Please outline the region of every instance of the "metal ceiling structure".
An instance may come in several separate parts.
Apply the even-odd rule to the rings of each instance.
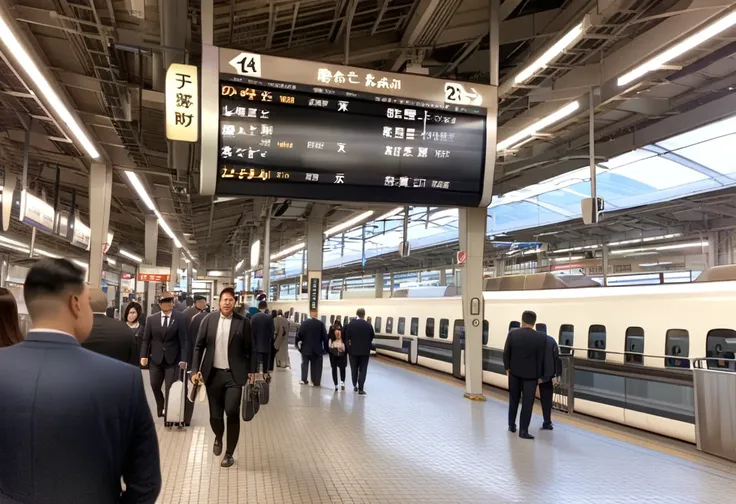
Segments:
[[[596,154],[600,162],[726,116],[736,111],[736,42],[734,30],[727,31],[627,87],[616,86],[617,77],[735,6],[732,0],[504,0],[500,8],[500,81],[499,140],[575,99],[583,104],[578,111],[519,148],[502,154],[496,168],[494,194],[504,194],[582,167],[588,152],[588,96],[593,87]],[[59,94],[104,152],[102,157],[115,168],[111,225],[116,237],[112,253],[120,246],[143,256],[144,218],[148,211],[124,178],[124,171],[137,172],[162,215],[196,258],[200,269],[232,267],[262,232],[266,207],[281,202],[263,199],[231,200],[198,196],[198,147],[170,143],[165,138],[163,85],[165,70],[171,62],[200,63],[201,0],[4,0],[3,9],[22,33],[24,45],[38,62]],[[489,82],[489,0],[214,0],[214,35],[217,46],[387,70],[421,72],[452,80]],[[34,191],[53,199],[56,168],[61,168],[60,203],[68,210],[73,190],[82,220],[89,223],[88,183],[89,161],[53,112],[46,109],[8,53],[0,57],[0,163],[13,173],[21,171],[26,131],[30,131],[29,182]],[[274,253],[302,239],[307,218],[315,203],[293,202],[287,211],[272,222],[271,249]],[[514,84],[514,76],[577,24],[585,22],[585,32],[561,55],[521,84]],[[620,218],[615,216],[596,227],[568,224],[555,226],[566,230],[554,240],[594,237]],[[348,203],[329,203],[327,227],[351,217],[361,206]],[[39,244],[62,253],[80,251],[55,237],[39,234]],[[172,248],[169,239],[159,239],[158,263],[168,264]],[[12,235],[29,236],[29,229],[14,221]],[[626,210],[624,219],[636,219],[637,211]],[[541,231],[519,231],[520,238]]]

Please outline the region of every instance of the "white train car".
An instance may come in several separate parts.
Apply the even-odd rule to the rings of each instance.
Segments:
[[[508,387],[501,353],[509,330],[518,327],[523,310],[535,310],[539,329],[553,336],[574,361],[575,411],[630,426],[684,440],[694,442],[694,404],[690,358],[705,357],[733,358],[736,347],[736,321],[731,312],[736,303],[736,272],[736,267],[709,269],[702,280],[715,279],[723,281],[682,284],[604,288],[524,290],[484,292],[485,318],[483,326],[483,364],[484,382],[502,388]],[[336,317],[349,320],[361,306],[375,327],[377,351],[382,354],[460,377],[464,377],[464,329],[461,297],[425,298],[403,298],[320,301],[320,316],[328,324]],[[273,306],[292,313],[292,320],[299,322],[306,317],[307,302],[286,301]],[[710,366],[733,371],[733,362],[715,360]]]

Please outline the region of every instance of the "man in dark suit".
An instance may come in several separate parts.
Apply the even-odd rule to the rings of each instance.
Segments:
[[[103,311],[106,316],[110,318],[114,318],[115,316],[115,305],[114,301],[111,301],[107,307],[107,298],[105,301],[106,308]]]
[[[147,402],[140,369],[83,349],[80,345],[92,329],[93,319],[85,277],[85,271],[66,259],[40,259],[30,270],[26,278],[23,295],[34,327],[21,343],[0,350],[0,369],[4,372],[0,405],[0,502],[45,504],[66,502],[154,504],[161,489],[159,450],[155,428]],[[121,477],[127,489],[122,490]]]
[[[126,323],[106,316],[105,311],[107,303],[107,296],[100,288],[91,288],[90,293],[90,302],[93,313],[93,326],[90,335],[82,344],[84,348],[132,365],[137,366],[139,359],[135,337]]]
[[[215,436],[213,451],[217,457],[222,453],[222,439],[225,432],[224,414],[227,414],[227,437],[225,454],[221,462],[221,467],[231,467],[234,463],[233,457],[238,442],[240,427],[240,410],[242,395],[242,388],[249,378],[253,379],[255,371],[255,346],[252,340],[250,322],[241,315],[233,312],[235,305],[235,291],[231,288],[224,288],[219,297],[219,310],[209,314],[204,318],[200,327],[194,352],[194,366],[192,372],[192,382],[200,381],[205,384],[210,407],[210,423]]]
[[[536,322],[536,314],[530,310],[522,313],[522,321],[521,328],[513,330],[508,334],[504,349],[503,359],[508,378],[509,398],[508,428],[510,432],[516,432],[516,419],[520,398],[522,401],[520,421],[519,437],[525,439],[535,439],[528,431],[535,397],[536,388],[543,373],[546,344],[546,336],[533,328]]]
[[[191,325],[191,322],[195,315],[203,311],[207,308],[206,297],[199,295],[194,296],[194,301],[193,305],[187,308],[184,312],[186,319],[188,329]],[[196,334],[195,337],[196,340]]]
[[[261,370],[266,380],[270,380],[270,370],[271,354],[275,332],[273,319],[270,315],[266,313],[268,306],[266,301],[260,301],[258,307],[259,311],[251,317],[251,323],[253,338],[256,347],[257,357],[257,366],[261,365]]]
[[[551,414],[553,402],[554,388],[557,384],[562,371],[562,363],[560,357],[558,344],[552,336],[546,334],[546,344],[544,366],[542,381],[539,385],[539,392],[544,421],[543,420],[542,430],[553,430],[553,426],[551,420]]]
[[[316,310],[310,311],[310,318],[301,324],[295,340],[295,345],[302,355],[301,380],[301,384],[308,385],[308,375],[311,366],[311,374],[312,382],[315,387],[319,387],[321,383],[321,379],[323,364],[323,355],[328,352],[329,345],[326,328],[324,324],[318,317]]]
[[[174,295],[170,292],[163,292],[159,302],[161,311],[147,318],[141,348],[141,366],[149,365],[150,380],[157,407],[157,413],[160,418],[164,416],[165,403],[170,387],[178,378],[179,371],[186,369],[187,331],[185,316],[180,312],[173,310]],[[165,382],[165,396],[161,389]]]
[[[351,376],[354,387],[354,391],[362,395],[366,395],[364,388],[372,344],[375,335],[373,326],[365,320],[365,310],[361,308],[356,311],[357,317],[348,323],[344,330],[346,340],[351,369]]]

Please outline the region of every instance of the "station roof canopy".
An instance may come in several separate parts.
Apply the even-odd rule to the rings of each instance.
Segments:
[[[580,199],[588,194],[588,95],[592,85],[599,89],[593,100],[599,194],[614,215],[650,204],[727,192],[733,181],[733,153],[736,73],[736,31],[731,27],[623,87],[617,84],[619,77],[733,11],[735,1],[719,0],[502,0],[500,7],[500,67],[499,140],[503,140],[572,101],[579,101],[579,110],[499,155],[495,169],[494,199],[489,211],[488,233],[524,236],[553,224],[569,230],[578,225]],[[176,60],[199,64],[203,14],[200,1],[179,2],[159,0],[9,0],[0,10],[0,14],[101,154],[101,160],[114,168],[111,228],[116,234],[110,254],[115,256],[121,248],[143,256],[144,217],[151,213],[134,189],[126,172],[134,172],[168,225],[200,268],[229,268],[246,256],[249,245],[262,233],[266,207],[284,203],[264,198],[232,199],[199,196],[199,147],[170,143],[165,138],[163,81],[166,64]],[[214,0],[214,43],[222,47],[392,71],[417,71],[445,79],[489,83],[491,63],[487,0],[302,0],[296,1]],[[22,171],[24,137],[29,130],[28,177],[30,190],[53,201],[57,166],[60,171],[59,205],[68,211],[74,192],[80,220],[89,224],[88,179],[91,159],[54,109],[44,105],[40,91],[5,45],[0,44],[0,164],[12,173]],[[442,208],[412,208],[409,232],[416,248],[456,232],[456,211]],[[297,245],[304,240],[305,220],[314,210],[314,203],[293,201],[274,222],[271,237],[272,254]],[[400,213],[369,226],[366,248],[375,251],[395,251],[401,227]],[[375,211],[367,223],[393,208],[333,201],[326,212],[327,228],[370,210]],[[362,248],[363,223],[327,241],[325,261],[335,261],[335,250]],[[54,236],[38,232],[37,245],[55,253],[84,258],[84,251]],[[576,37],[524,80],[518,76],[579,26]],[[28,245],[30,228],[14,220],[8,237]],[[158,262],[169,262],[173,244],[160,232]],[[22,255],[10,247],[1,250]]]

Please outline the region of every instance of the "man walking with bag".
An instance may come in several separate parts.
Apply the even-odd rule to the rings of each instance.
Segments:
[[[201,381],[206,387],[210,412],[210,423],[215,436],[213,452],[217,457],[222,453],[223,443],[222,439],[225,432],[225,413],[227,417],[227,436],[225,454],[221,463],[222,468],[234,465],[234,454],[238,443],[240,428],[240,410],[243,387],[249,379],[254,379],[256,361],[255,348],[252,339],[250,322],[241,315],[233,311],[235,306],[235,291],[231,288],[225,288],[219,295],[219,310],[207,315],[200,326],[193,357],[192,382]]]
[[[372,344],[375,333],[372,325],[365,320],[365,310],[361,308],[356,311],[357,318],[352,320],[345,328],[344,335],[346,339],[351,369],[352,382],[354,386],[354,391],[362,395],[366,395],[364,388]]]

